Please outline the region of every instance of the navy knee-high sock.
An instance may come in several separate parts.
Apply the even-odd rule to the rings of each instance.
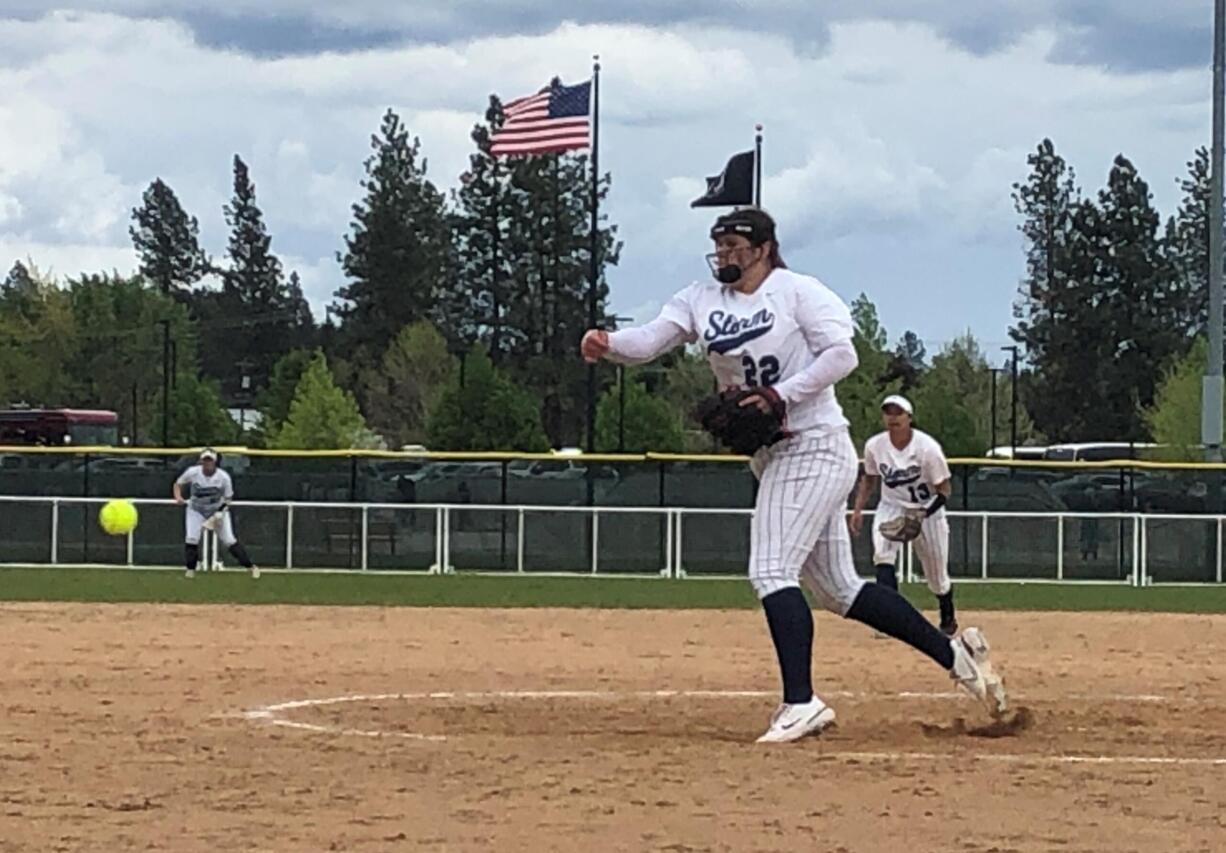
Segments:
[[[904,642],[931,658],[946,670],[952,669],[954,662],[954,654],[949,638],[944,635],[903,597],[896,592],[880,584],[865,583],[845,617],[867,624],[881,632]]]
[[[230,546],[229,551],[240,564],[243,568],[250,568],[254,565],[245,548],[241,543],[236,541],[233,545]]]
[[[952,588],[951,591],[942,596],[937,596],[938,600],[941,624],[945,625],[955,621],[955,612]]]
[[[898,585],[895,566],[891,564],[878,564],[875,566],[876,572],[876,582],[881,585],[885,586],[897,591]]]
[[[192,571],[196,569],[198,561],[199,549],[198,544],[188,543],[185,546],[185,566],[187,570]]]
[[[779,662],[783,685],[785,703],[798,704],[810,701],[813,696],[811,677],[811,660],[814,627],[811,610],[801,590],[795,586],[777,591],[763,598],[762,602]]]

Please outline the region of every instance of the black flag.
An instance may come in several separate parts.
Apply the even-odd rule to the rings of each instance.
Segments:
[[[751,150],[732,155],[721,175],[707,177],[707,191],[703,196],[691,202],[691,207],[734,206],[753,204],[753,191],[755,152]]]

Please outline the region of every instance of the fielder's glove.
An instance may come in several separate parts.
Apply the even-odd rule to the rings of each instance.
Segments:
[[[697,407],[695,416],[705,430],[736,454],[751,455],[762,447],[771,445],[785,436],[783,427],[786,411],[785,403],[772,388],[761,387],[727,390],[704,399]],[[771,411],[764,411],[755,403],[740,405],[746,398],[757,395],[769,403]]]
[[[228,508],[228,503],[223,503],[221,508],[207,518],[202,526],[209,530],[216,530],[221,523]]]
[[[919,536],[925,515],[922,510],[907,510],[904,514],[880,523],[879,530],[882,536],[892,541],[903,542],[908,542]]]

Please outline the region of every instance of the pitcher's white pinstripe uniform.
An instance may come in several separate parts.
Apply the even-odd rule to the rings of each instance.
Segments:
[[[720,386],[772,386],[787,403],[786,429],[791,436],[757,452],[750,465],[760,484],[752,523],[749,576],[759,598],[804,582],[826,608],[844,616],[864,584],[856,572],[845,517],[848,496],[855,482],[859,464],[833,385],[801,395],[798,377],[827,348],[852,341],[853,323],[846,304],[817,279],[776,267],[751,295],[716,283],[695,283],[672,298],[649,329],[673,329],[673,337],[662,331],[643,354],[651,357],[684,341],[701,342]],[[630,362],[618,348],[624,332],[609,335],[611,357]]]
[[[894,446],[888,432],[879,433],[866,441],[864,457],[865,471],[881,478],[881,499],[874,515],[872,533],[875,565],[887,564],[896,566],[903,544],[887,539],[879,533],[881,524],[902,514],[905,510],[926,508],[937,494],[936,485],[950,479],[951,474],[941,446],[934,438],[920,430],[913,428],[911,441],[902,450]],[[950,592],[951,584],[948,570],[949,528],[944,507],[924,520],[920,535],[911,543],[919,559],[929,588],[937,596]]]
[[[965,630],[955,644],[887,584],[867,584],[856,574],[845,512],[858,467],[845,418],[835,395],[835,385],[857,367],[852,318],[847,305],[817,279],[787,270],[779,254],[773,218],[760,209],[750,208],[720,216],[710,231],[716,250],[706,258],[717,283],[695,283],[672,298],[654,321],[614,332],[590,328],[580,343],[581,356],[591,364],[602,358],[631,364],[647,362],[684,342],[699,343],[723,389],[749,386],[759,391],[736,395],[737,403],[782,415],[781,432],[763,446],[720,435],[729,446],[759,446],[750,463],[759,485],[752,525],[748,578],[761,601],[780,670],[783,698],[758,743],[788,743],[822,731],[835,721],[835,713],[817,694],[812,683],[813,617],[800,585],[810,587],[821,606],[903,641],[936,662],[970,693],[1002,712],[1006,704],[1000,680],[991,675],[986,641],[976,627]]]
[[[760,484],[751,533],[750,577],[760,598],[802,581],[822,607],[844,616],[864,583],[856,574],[845,516],[847,496],[856,481],[857,461],[854,447],[845,429],[826,433],[800,434],[759,451],[750,464]]]

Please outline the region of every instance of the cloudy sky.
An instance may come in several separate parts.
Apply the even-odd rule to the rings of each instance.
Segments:
[[[625,242],[622,264],[610,274],[614,310],[646,320],[674,290],[703,275],[710,212],[687,207],[730,154],[750,146],[755,121],[766,125],[763,203],[779,218],[784,255],[791,267],[819,276],[848,300],[863,291],[877,303],[892,339],[911,328],[934,349],[968,328],[990,345],[1004,344],[1022,260],[1009,186],[1026,175],[1025,154],[1050,135],[1089,189],[1100,187],[1116,152],[1133,158],[1165,214],[1174,211],[1184,163],[1209,138],[1211,3],[1188,0],[990,0],[710,0],[687,5],[667,0],[554,0],[215,0],[207,13],[197,0],[77,0],[72,10],[50,11],[43,0],[1,0],[0,5],[0,267],[27,257],[57,275],[135,266],[127,232],[130,211],[151,179],[162,176],[200,222],[207,249],[220,256],[227,236],[222,216],[235,152],[248,161],[278,254],[301,275],[318,316],[342,280],[336,261],[372,133],[389,105],[420,135],[432,180],[446,189],[456,184],[470,150],[467,136],[492,91],[508,98],[534,91],[556,74],[571,83],[588,77],[592,53],[602,55],[601,164],[614,174],[609,213]]]

